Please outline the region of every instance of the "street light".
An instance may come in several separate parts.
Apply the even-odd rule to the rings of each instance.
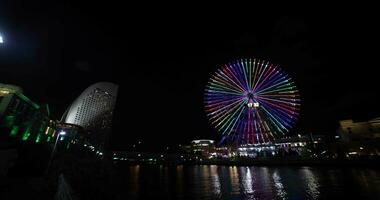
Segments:
[[[4,43],[3,38],[0,34],[0,44],[3,43]]]
[[[61,130],[57,136],[53,149],[51,154],[47,168],[46,173],[46,175],[50,167],[55,151],[58,141],[61,135],[62,136],[66,135],[66,132],[62,130]]]

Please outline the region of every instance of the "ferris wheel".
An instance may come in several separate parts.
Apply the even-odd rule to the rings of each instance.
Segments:
[[[228,139],[243,144],[258,144],[267,143],[272,141],[279,136],[283,136],[289,132],[295,123],[298,117],[300,108],[300,98],[299,93],[295,84],[289,76],[278,66],[263,60],[253,59],[240,59],[222,66],[211,76],[205,90],[205,111],[210,121],[222,136],[223,140]]]

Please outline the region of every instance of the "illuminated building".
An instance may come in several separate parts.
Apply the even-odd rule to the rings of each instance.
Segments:
[[[201,156],[208,157],[210,153],[214,152],[215,151],[215,147],[214,140],[210,140],[202,139],[200,140],[193,140],[191,143],[191,150],[193,154]]]
[[[24,141],[34,141],[35,143],[39,143],[44,141],[48,142],[52,141],[52,137],[54,137],[55,126],[55,122],[49,119],[49,108],[47,105],[41,106],[35,103],[25,96],[21,88],[13,85],[0,84],[0,126],[1,130],[0,134],[8,134],[9,137],[18,138]]]
[[[74,100],[74,101],[68,108],[62,117],[61,121],[67,124],[72,124],[77,125],[84,128],[90,134],[88,138],[89,142],[94,145],[98,148],[102,149],[109,133],[111,128],[113,112],[115,106],[118,88],[118,86],[112,83],[106,82],[100,82],[92,85],[82,92],[82,94]]]
[[[348,154],[351,155],[380,155],[380,118],[376,118],[368,121],[355,122],[352,120],[343,120],[339,122],[340,124],[338,131],[340,135],[342,142],[346,145]]]

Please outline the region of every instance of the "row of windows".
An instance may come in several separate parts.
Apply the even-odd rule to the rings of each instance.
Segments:
[[[106,92],[100,93],[102,92],[101,90],[97,88],[94,92],[90,93],[87,97],[82,100],[82,104],[77,109],[77,111],[74,119],[75,123],[83,124],[88,126],[90,125],[90,121],[95,119],[96,117],[101,115],[101,113],[103,113],[108,110],[109,111],[113,100],[110,95],[105,95],[104,93]]]

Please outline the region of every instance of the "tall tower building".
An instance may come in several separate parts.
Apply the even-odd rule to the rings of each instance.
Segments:
[[[84,128],[90,134],[88,137],[89,142],[101,149],[102,149],[111,129],[112,122],[112,118],[117,96],[118,89],[118,85],[112,83],[106,82],[100,82],[92,85],[82,92],[82,94],[74,100],[74,101],[69,107],[64,114],[61,121],[65,123],[78,125]]]

